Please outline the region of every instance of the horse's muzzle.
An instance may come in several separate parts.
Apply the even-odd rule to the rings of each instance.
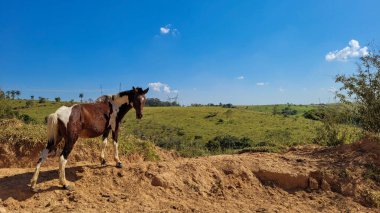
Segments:
[[[136,117],[138,119],[140,119],[144,116],[141,114],[137,114]]]

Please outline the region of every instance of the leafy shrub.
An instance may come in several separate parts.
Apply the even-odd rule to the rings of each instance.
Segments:
[[[337,75],[335,81],[344,85],[339,90],[343,92],[337,93],[337,95],[343,103],[351,104],[355,109],[360,121],[358,124],[365,130],[371,132],[379,134],[380,132],[380,97],[379,93],[380,89],[380,52],[371,51],[368,55],[361,58],[357,68],[357,73],[350,76],[342,75]]]
[[[217,136],[215,137],[211,140],[206,143],[206,148],[210,151],[216,151],[220,149],[223,151],[227,150],[228,149],[240,149],[245,148],[251,146],[252,141],[249,139],[250,138],[244,137],[240,139],[237,137],[229,135],[224,135],[226,136]]]
[[[241,139],[235,142],[234,148],[237,149],[241,149],[243,148],[250,147],[252,143],[252,140],[250,138],[246,137],[242,137]]]
[[[318,120],[318,121],[323,119],[325,116],[325,112],[319,108],[317,109],[313,109],[305,112],[303,115],[304,118],[314,120]]]
[[[61,102],[61,98],[60,97],[56,97],[55,100],[55,102]]]
[[[325,107],[324,110],[324,116],[322,120],[322,126],[317,127],[316,130],[317,133],[315,138],[313,139],[313,143],[326,146],[336,146],[342,144],[344,144],[345,140],[345,134],[340,134],[340,127],[339,122],[341,119],[339,114],[335,111],[333,107]]]
[[[236,107],[232,105],[234,104],[228,103],[227,104],[223,104],[222,107],[225,108],[234,108]]]
[[[360,136],[359,132],[353,127],[346,125],[348,124],[352,124],[351,119],[350,111],[346,111],[342,105],[330,105],[332,106],[327,106],[323,108],[324,112],[324,116],[321,121],[323,125],[316,127],[316,136],[313,140],[313,143],[330,146],[335,146],[346,143],[352,142],[359,138]]]
[[[43,97],[39,97],[39,103],[46,103],[47,99]]]
[[[295,115],[297,114],[297,110],[292,109],[288,106],[286,107],[283,109],[282,108],[281,114],[286,117],[291,115]]]
[[[33,123],[37,123],[37,121],[33,118],[30,116],[26,114],[21,114],[23,115],[18,116],[18,119],[22,121],[27,124]]]
[[[220,142],[216,140],[211,140],[207,142],[205,146],[208,150],[212,152],[216,152],[220,150],[221,149],[220,146]]]
[[[28,108],[29,108],[33,107],[34,103],[32,100],[27,100],[25,103],[25,107]]]
[[[0,104],[0,119],[8,118],[7,119],[13,118],[17,118],[19,115],[18,111],[13,110],[11,106],[10,106],[6,100],[2,100]]]

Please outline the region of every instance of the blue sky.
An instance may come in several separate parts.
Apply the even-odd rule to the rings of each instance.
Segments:
[[[326,0],[312,1],[256,1],[252,0],[242,1],[74,1],[16,1],[0,1],[0,87],[4,90],[19,89],[22,93],[22,97],[27,98],[31,95],[52,98],[59,96],[67,100],[74,99],[78,100],[78,94],[83,92],[85,97],[94,99],[100,95],[99,87],[103,87],[103,93],[112,94],[118,92],[120,83],[123,90],[136,86],[151,87],[150,97],[158,97],[165,100],[178,94],[181,104],[200,103],[271,104],[288,102],[302,104],[334,101],[332,90],[338,87],[334,82],[334,75],[342,73],[353,73],[358,56],[366,53],[365,46],[371,42],[377,43],[380,36],[379,12],[380,2],[376,0],[350,1]],[[326,56],[330,51],[333,57],[327,60]]]

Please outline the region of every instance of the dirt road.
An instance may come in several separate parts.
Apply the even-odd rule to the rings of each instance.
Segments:
[[[95,163],[69,161],[66,172],[67,178],[75,187],[75,191],[68,191],[61,189],[58,183],[58,175],[57,168],[50,162],[48,167],[43,167],[39,180],[37,193],[31,192],[28,186],[33,170],[32,168],[0,168],[0,212],[380,212],[379,209],[364,207],[369,205],[362,191],[370,189],[378,192],[379,186],[376,182],[370,181],[363,177],[364,163],[372,162],[377,163],[379,159],[377,154],[378,144],[372,145],[361,144],[329,149],[309,146],[293,150],[282,154],[266,153],[248,153],[236,155],[225,155],[196,158],[173,158],[167,157],[165,161],[155,162],[138,161],[134,162],[124,162],[124,169],[118,169],[111,165],[103,167]],[[48,161],[57,162],[54,158]]]

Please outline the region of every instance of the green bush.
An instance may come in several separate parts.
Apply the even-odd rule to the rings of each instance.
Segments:
[[[380,52],[371,51],[368,55],[361,58],[357,68],[357,73],[349,76],[343,75],[337,75],[335,81],[342,84],[340,91],[337,95],[343,103],[351,104],[355,108],[355,112],[359,119],[358,125],[368,132],[380,134],[380,97],[379,93],[380,89]]]
[[[27,100],[25,103],[25,107],[28,108],[29,108],[33,107],[34,103],[32,100]]]
[[[242,149],[251,146],[252,141],[249,138],[245,137],[244,137],[240,139],[237,137],[229,135],[224,135],[226,136],[217,136],[215,137],[211,140],[206,143],[206,145],[205,145],[208,150],[214,152],[220,149],[223,151],[230,149]]]
[[[205,146],[209,151],[214,152],[220,151],[221,147],[220,146],[220,142],[216,140],[211,140],[207,142]]]
[[[349,108],[346,108],[345,105],[332,105],[323,107],[324,115],[323,119],[321,120],[322,124],[316,128],[316,136],[312,142],[320,145],[335,146],[356,141],[361,137],[359,130],[350,124],[353,124],[352,119],[352,113]]]
[[[55,101],[59,103],[60,101],[61,103],[61,98],[60,97],[56,97],[55,100]]]
[[[18,116],[18,119],[22,121],[27,124],[33,123],[37,123],[37,121],[33,118],[30,116],[26,114],[21,114],[23,115]]]
[[[17,118],[19,116],[19,112],[14,110],[13,109],[11,105],[10,105],[8,100],[1,100],[0,103],[0,119],[4,119]]]
[[[325,112],[319,108],[318,109],[314,109],[307,111],[303,114],[303,117],[307,119],[316,120],[318,121],[323,119],[325,116]]]
[[[297,114],[297,110],[293,109],[292,109],[288,106],[286,107],[283,109],[282,108],[281,114],[286,117],[291,115],[295,115]]]
[[[47,99],[43,97],[39,97],[39,103],[46,103]]]

